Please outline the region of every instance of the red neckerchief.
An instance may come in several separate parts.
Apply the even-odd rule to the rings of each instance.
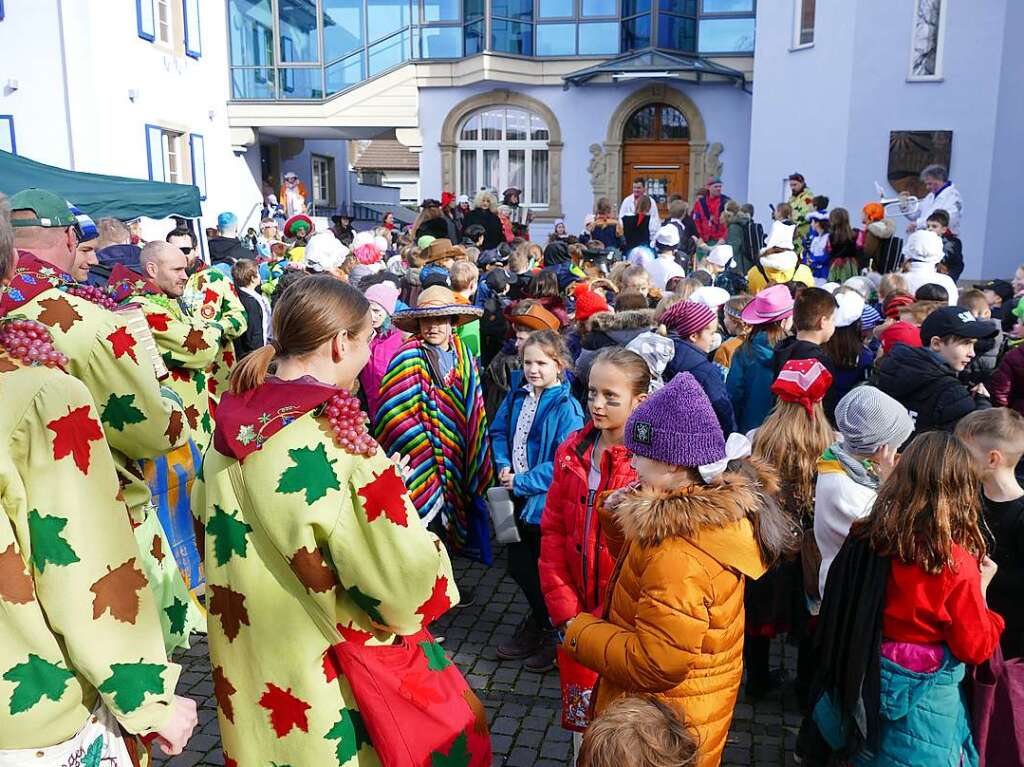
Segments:
[[[0,316],[4,316],[27,303],[39,295],[52,288],[76,284],[72,276],[52,264],[41,259],[29,252],[19,250],[14,276],[9,285],[0,292]]]
[[[322,405],[341,390],[337,387],[322,383],[308,376],[294,381],[284,381],[271,377],[259,387],[239,395],[224,393],[218,406],[214,442],[215,448],[223,454],[234,457],[241,462],[249,455],[261,449],[268,439],[296,419]]]
[[[158,295],[163,292],[149,279],[126,267],[122,264],[114,264],[108,282],[107,289],[115,302],[120,303],[133,296],[140,295]]]

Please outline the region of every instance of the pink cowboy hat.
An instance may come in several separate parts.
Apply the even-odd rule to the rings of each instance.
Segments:
[[[758,325],[784,319],[792,315],[794,306],[794,301],[787,286],[778,283],[759,292],[743,310],[740,316],[743,321],[750,325]]]

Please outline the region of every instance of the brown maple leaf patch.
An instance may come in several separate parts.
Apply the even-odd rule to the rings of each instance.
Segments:
[[[134,556],[115,569],[110,570],[90,587],[90,591],[94,593],[93,606],[93,619],[97,619],[108,611],[116,621],[134,624],[138,616],[139,606],[138,590],[148,586],[148,579],[135,565],[136,560]]]
[[[307,590],[320,593],[332,590],[338,583],[337,577],[332,569],[327,565],[321,552],[317,549],[299,548],[289,561],[293,570]]]
[[[37,317],[38,321],[50,327],[58,326],[63,333],[67,333],[74,324],[82,318],[69,301],[63,297],[44,299],[39,302],[43,310]]]

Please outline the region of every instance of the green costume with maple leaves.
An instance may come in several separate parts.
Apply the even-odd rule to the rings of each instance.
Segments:
[[[335,620],[345,640],[388,644],[394,633],[412,635],[447,610],[458,598],[447,553],[438,540],[422,526],[395,465],[380,449],[371,457],[350,453],[335,444],[323,407],[340,390],[305,379],[288,383],[272,378],[253,391],[222,397],[213,444],[205,456],[201,478],[194,485],[192,506],[205,528],[205,566],[209,598],[209,643],[226,765],[354,765],[374,758],[350,689],[325,639],[299,600],[311,600]],[[299,580],[285,586],[271,571],[283,555]],[[246,490],[239,499],[232,485],[230,468],[240,462]],[[443,668],[443,650],[431,647],[423,651],[441,655],[433,663]]]
[[[792,210],[792,221],[797,227],[794,238],[797,255],[802,255],[803,241],[810,229],[809,214],[816,210],[813,203],[814,193],[806,187],[800,193],[791,195],[788,202]]]
[[[221,394],[227,390],[229,378],[235,362],[234,340],[246,331],[248,324],[246,312],[230,279],[222,272],[215,268],[204,268],[189,277],[182,298],[191,315],[216,322],[222,326],[223,334],[207,381],[210,403],[210,411],[214,418]]]
[[[54,347],[68,357],[67,372],[85,384],[100,414],[103,433],[113,458],[139,549],[140,565],[148,577],[160,610],[189,601],[189,593],[172,557],[160,555],[171,548],[152,508],[150,491],[140,466],[140,461],[162,455],[186,444],[189,434],[182,405],[177,396],[157,382],[149,355],[132,334],[123,316],[73,292],[78,288],[72,277],[28,252],[20,251],[14,278],[0,294],[0,315],[39,321],[50,329]],[[164,623],[167,649],[184,644],[194,617],[180,634],[172,631],[170,621]]]
[[[140,554],[121,496],[116,467],[101,427],[102,417],[83,383],[57,369],[23,365],[0,351],[0,493],[6,514],[0,522],[0,750],[45,748],[68,740],[80,731],[100,698],[126,731],[137,735],[161,728],[168,718],[180,667],[167,663],[157,605],[140,566]]]

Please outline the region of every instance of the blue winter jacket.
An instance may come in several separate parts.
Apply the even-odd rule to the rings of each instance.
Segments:
[[[767,333],[762,331],[755,334],[749,343],[742,344],[733,355],[726,383],[727,390],[732,403],[739,432],[746,433],[760,426],[774,405],[775,397],[770,388],[775,379],[773,361],[774,348],[770,345]]]
[[[521,518],[524,523],[540,524],[548,490],[553,480],[554,458],[557,447],[573,432],[583,427],[584,420],[582,409],[578,401],[572,396],[569,382],[564,382],[543,391],[527,440],[527,455],[528,471],[515,474],[513,485],[513,495],[526,499]],[[527,394],[522,371],[513,371],[511,381],[511,387],[494,417],[490,431],[496,471],[512,467],[512,449],[516,426]]]
[[[972,740],[970,722],[960,685],[965,675],[965,665],[954,657],[947,649],[942,667],[932,673],[919,673],[908,670],[885,658],[881,658],[880,685],[881,742],[877,753],[863,752],[852,762],[859,767],[976,767],[980,759]],[[812,715],[821,733],[834,748],[846,741],[829,695],[825,695],[819,700]]]
[[[675,347],[675,355],[666,367],[662,378],[666,383],[679,373],[690,372],[705,391],[713,407],[725,437],[738,430],[732,402],[723,381],[720,369],[710,361],[707,354],[689,342],[674,334],[669,335]]]

